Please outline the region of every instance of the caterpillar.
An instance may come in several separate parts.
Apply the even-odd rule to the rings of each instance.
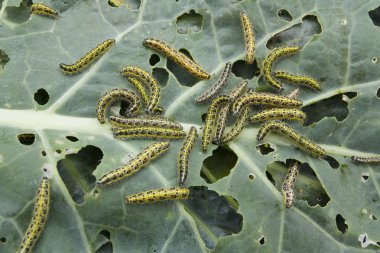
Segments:
[[[280,119],[295,120],[299,121],[303,124],[306,118],[306,114],[302,111],[298,109],[290,108],[274,108],[270,109],[266,109],[254,115],[250,118],[251,122],[260,122],[264,121]]]
[[[278,71],[274,73],[274,76],[277,78],[282,79],[292,84],[301,84],[314,90],[321,91],[321,87],[317,80],[307,76],[297,75],[283,71]]]
[[[221,141],[223,134],[225,130],[228,114],[230,108],[230,104],[225,104],[227,105],[222,106],[217,117],[216,124],[216,128],[214,136],[212,143],[216,145],[219,145]]]
[[[246,51],[245,59],[246,63],[251,64],[254,62],[256,46],[255,37],[254,35],[252,23],[250,21],[248,16],[245,12],[241,12],[240,15],[241,22],[244,34],[245,43]]]
[[[109,121],[113,126],[121,128],[126,128],[147,127],[166,128],[174,130],[182,130],[183,128],[181,124],[164,119],[156,117],[157,118],[145,118],[141,117],[135,118],[127,118],[115,116],[110,116]]]
[[[226,85],[232,69],[232,64],[231,62],[227,62],[223,71],[219,79],[216,84],[215,84],[207,90],[201,95],[196,99],[196,103],[202,103],[206,102],[210,100],[220,93],[220,92],[225,85]]]
[[[294,186],[296,179],[296,178],[299,172],[300,166],[299,162],[295,161],[296,162],[292,162],[289,168],[282,186],[282,191],[284,196],[284,200],[286,208],[290,208],[293,205],[295,197],[294,188],[293,190]]]
[[[299,46],[290,46],[292,47],[288,47],[276,48],[269,52],[269,53],[265,58],[263,62],[263,74],[264,78],[267,82],[270,85],[277,89],[281,89],[282,85],[272,76],[272,67],[275,62],[279,57],[287,55],[293,54],[299,50]]]
[[[376,163],[380,163],[380,158],[379,156],[371,157],[363,157],[355,156],[351,156],[351,159],[356,162],[369,164]]]
[[[23,239],[17,252],[18,253],[25,253],[32,252],[32,249],[42,232],[45,224],[47,220],[49,211],[50,203],[50,185],[48,177],[43,177],[39,186],[35,202],[32,220],[27,229]]]
[[[64,73],[72,75],[80,72],[85,69],[94,62],[98,59],[105,53],[115,44],[115,40],[113,39],[108,39],[98,45],[89,52],[75,63],[71,65],[69,65],[62,63],[59,66]]]
[[[138,67],[134,66],[128,66],[123,68],[122,68],[121,72],[120,72],[122,76],[135,78],[149,86],[150,90],[150,93],[149,102],[147,106],[146,111],[148,113],[154,113],[155,109],[156,107],[157,109],[160,99],[160,88],[156,79],[146,71]]]
[[[263,124],[259,130],[257,137],[257,140],[263,140],[266,135],[271,131],[279,132],[285,136],[289,139],[293,141],[296,145],[302,149],[311,153],[316,157],[324,158],[326,155],[326,151],[316,144],[312,142],[312,141],[296,132],[295,130],[284,123],[280,121],[274,121],[268,121]]]
[[[299,95],[300,91],[299,88],[297,88],[295,89],[288,94],[287,93],[286,97],[296,99]]]
[[[247,92],[248,88],[248,82],[246,81],[244,81],[239,84],[230,92],[229,96],[229,100],[230,102],[234,102],[237,98],[246,92]]]
[[[149,103],[149,96],[147,91],[141,82],[135,78],[127,78],[130,83],[133,84],[139,93],[146,107]],[[162,114],[164,111],[165,110],[161,107],[158,106],[153,109],[154,114],[155,113],[158,114]]]
[[[184,54],[176,50],[171,47],[166,43],[158,39],[150,38],[146,38],[143,43],[146,46],[160,52],[164,55],[172,60],[177,64],[186,70],[192,75],[200,79],[209,79],[210,75],[204,70],[203,70],[201,66],[196,63]]]
[[[181,147],[180,151],[178,155],[177,164],[178,168],[179,180],[179,185],[182,186],[184,185],[187,178],[188,172],[188,164],[189,156],[194,146],[197,135],[197,131],[195,127],[193,126],[192,126],[189,131]]]
[[[241,111],[241,113],[239,114],[237,119],[233,126],[231,127],[230,131],[226,133],[222,136],[221,143],[226,143],[231,141],[237,137],[241,132],[244,128],[248,119],[250,108],[249,106],[245,106]]]
[[[170,142],[157,142],[147,147],[140,153],[126,164],[116,169],[109,172],[104,175],[98,180],[97,185],[101,186],[108,185],[115,183],[125,178],[130,176],[138,171],[150,162],[168,150],[170,146]]]
[[[133,203],[137,204],[150,203],[161,201],[174,200],[181,200],[188,199],[190,194],[190,192],[188,188],[180,187],[173,187],[175,188],[162,189],[150,190],[130,195],[126,196],[125,201],[127,203]]]
[[[113,134],[114,138],[122,140],[141,139],[151,139],[155,140],[168,139],[178,139],[183,138],[187,135],[186,134],[183,130],[176,130],[154,127],[138,127],[134,128],[121,128],[123,129],[117,128],[113,128]]]
[[[108,0],[108,4],[113,7],[120,7],[124,2],[124,0]]]
[[[139,111],[140,107],[141,104],[140,99],[135,93],[126,89],[120,88],[114,88],[104,93],[98,101],[96,108],[96,111],[97,117],[100,123],[103,124],[106,122],[106,113],[109,107],[114,103],[120,101],[127,101],[129,104],[129,109],[127,115],[131,116],[135,114]]]
[[[202,141],[201,145],[203,151],[206,151],[211,141],[212,135],[213,129],[214,131],[214,126],[220,106],[224,103],[227,103],[229,100],[229,96],[223,95],[219,96],[213,100],[209,106],[203,130]]]
[[[50,7],[40,3],[33,3],[31,6],[31,13],[34,14],[45,16],[52,18],[54,18],[54,19],[59,17],[59,12]]]
[[[237,98],[232,107],[233,112],[235,115],[239,113],[241,109],[242,108],[249,105],[266,105],[278,107],[299,107],[303,104],[301,100],[290,98],[284,96],[268,93],[249,92]]]

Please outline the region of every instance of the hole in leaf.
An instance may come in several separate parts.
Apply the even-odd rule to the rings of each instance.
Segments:
[[[160,86],[161,87],[165,87],[167,84],[169,78],[169,74],[167,70],[163,68],[154,68],[152,72],[152,74],[157,80]]]
[[[35,134],[29,133],[25,133],[17,135],[18,140],[21,144],[26,145],[32,145],[35,141]]]
[[[304,107],[301,109],[307,114],[307,121],[305,122],[305,126],[311,125],[312,123],[317,122],[326,117],[335,117],[339,121],[343,121],[347,117],[349,112],[348,107],[348,103],[344,99],[344,95],[350,99],[351,99],[358,94],[355,92],[348,92],[350,93],[339,94]]]
[[[40,88],[42,89],[38,89],[34,94],[34,99],[39,105],[43,105],[47,104],[49,100],[49,96],[48,92],[44,89]]]
[[[333,169],[335,169],[339,168],[340,164],[339,163],[334,157],[327,155],[326,155],[324,159],[325,160],[326,160]]]
[[[249,174],[249,176],[248,176],[250,180],[254,180],[255,179],[255,175],[253,174]]]
[[[127,6],[127,8],[131,10],[136,11],[140,9],[141,5],[141,0],[128,0],[127,2],[126,0]]]
[[[5,243],[7,240],[5,237],[1,237],[0,240],[1,243]]]
[[[109,231],[107,230],[103,230],[101,231],[100,231],[98,236],[97,238],[98,240],[96,241],[101,241],[102,243],[100,247],[94,252],[96,253],[106,253],[113,252],[113,246],[111,241],[110,240],[111,235]]]
[[[241,231],[243,222],[243,216],[236,212],[239,206],[238,202],[233,198],[229,196],[220,196],[217,192],[210,190],[203,186],[190,187],[191,196],[189,200],[183,202],[185,206],[185,210],[197,218],[199,222],[196,221],[197,227],[206,246],[210,249],[214,249],[216,240],[210,236],[219,238],[233,234],[237,234]],[[207,226],[207,230],[203,229]]]
[[[95,253],[110,253],[110,252],[112,253],[113,251],[113,246],[111,241],[108,241],[95,251]]]
[[[5,8],[5,15],[3,15],[7,20],[13,23],[20,24],[26,22],[29,18],[31,14],[30,9],[28,6],[28,1],[30,0],[24,0],[20,3],[19,7],[13,6],[9,6]]]
[[[265,172],[266,176],[271,183],[275,186],[275,181],[272,175],[269,171],[267,171]]]
[[[369,11],[368,13],[370,18],[375,26],[380,26],[380,6],[375,9]]]
[[[44,151],[42,151],[41,154],[42,156],[46,156],[46,152]]]
[[[280,9],[282,10],[278,10],[277,14],[279,18],[287,22],[293,21],[291,20],[293,19],[290,13],[285,9]]]
[[[95,186],[95,182],[96,178],[92,174],[93,172],[100,163],[103,157],[102,150],[95,146],[89,145],[80,149],[78,153],[66,155],[64,159],[58,161],[57,168],[61,178],[65,184],[71,196],[76,203],[83,203],[88,192]]]
[[[235,153],[226,146],[218,146],[218,148],[213,151],[212,155],[206,158],[203,162],[200,175],[208,183],[215,183],[220,179],[224,177],[228,176],[232,168],[236,165],[238,157]]]
[[[108,239],[110,239],[111,234],[110,233],[108,230],[102,230],[98,233],[104,236]]]
[[[380,98],[380,87],[377,91],[377,97]]]
[[[255,76],[259,76],[260,72],[260,69],[258,68],[256,60],[255,60],[253,64],[248,64],[244,61],[243,60],[239,60],[235,62],[234,61],[232,68],[232,72],[235,76],[240,77],[244,79],[251,79]]]
[[[338,229],[342,234],[346,234],[348,230],[348,226],[345,222],[345,220],[341,214],[337,214],[336,217],[336,225]]]
[[[369,218],[372,220],[377,221],[377,217],[373,214],[370,214]]]
[[[61,154],[62,152],[62,150],[61,149],[57,149],[56,152],[57,154]]]
[[[160,57],[156,54],[152,54],[149,60],[149,64],[152,66],[156,65],[160,60]]]
[[[4,51],[0,49],[0,71],[3,71],[5,67],[5,66],[10,60],[8,56]]]
[[[77,142],[79,139],[77,137],[73,136],[66,136],[66,140],[67,139],[72,142]]]
[[[201,115],[201,119],[203,123],[205,122],[207,115],[207,113],[204,113]]]
[[[126,101],[121,101],[120,104],[120,108],[119,112],[120,116],[126,117],[130,117],[128,115],[128,113],[130,107],[130,103]],[[112,108],[111,109],[112,111]]]
[[[256,148],[259,152],[260,154],[265,155],[266,155],[274,151],[275,151],[274,147],[270,146],[272,145],[268,143],[262,143],[264,144],[257,145]]]
[[[264,245],[265,243],[265,237],[263,236],[261,236],[258,241],[260,245]]]
[[[185,13],[178,17],[176,21],[177,29],[177,33],[182,34],[194,33],[199,32],[202,28],[203,16],[198,13],[191,9],[189,13]]]
[[[368,173],[364,173],[361,175],[362,179],[361,181],[364,183],[369,179],[369,174]]]
[[[295,25],[283,31],[276,34],[268,40],[266,47],[269,49],[286,45],[298,45],[302,46],[306,44],[313,36],[322,32],[321,26],[316,15],[308,15],[302,18],[302,22]]]
[[[180,83],[185,86],[190,87],[191,87],[199,81],[198,79],[190,74],[185,70],[177,64],[170,59],[168,57],[167,62],[167,67],[173,74]],[[188,51],[184,49],[180,49],[179,51],[187,56],[193,60],[193,59]]]
[[[373,57],[371,61],[373,62],[371,63],[377,63],[378,61],[377,57]]]

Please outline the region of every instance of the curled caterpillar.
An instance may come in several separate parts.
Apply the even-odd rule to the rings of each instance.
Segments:
[[[127,163],[127,164],[109,172],[104,175],[98,180],[97,185],[103,186],[115,183],[127,177],[128,177],[137,172],[147,164],[168,150],[170,146],[170,142],[159,142],[147,147],[140,153],[134,158]]]
[[[194,146],[197,135],[196,127],[192,126],[189,131],[181,147],[180,152],[179,152],[177,161],[179,178],[179,185],[182,186],[184,185],[187,178],[188,172],[188,166],[189,156]]]
[[[113,134],[114,138],[122,140],[141,139],[151,139],[155,140],[172,139],[180,139],[185,137],[186,133],[182,130],[175,130],[163,128],[153,127],[138,127],[134,128],[113,128]]]
[[[223,71],[219,79],[216,84],[215,84],[207,90],[201,95],[196,99],[196,103],[202,103],[206,102],[210,100],[220,93],[220,92],[225,85],[226,85],[232,69],[232,64],[231,62],[227,62]]]
[[[180,187],[173,187],[175,188],[163,189],[159,189],[146,191],[126,196],[125,201],[127,203],[133,203],[137,204],[150,203],[161,201],[174,200],[181,200],[188,199],[190,194],[190,192],[188,188]]]
[[[239,114],[237,119],[234,124],[229,131],[222,136],[221,143],[226,143],[231,141],[235,139],[241,132],[244,128],[248,119],[249,116],[250,108],[251,107],[247,106],[242,109],[240,114]]]
[[[260,128],[257,136],[257,140],[263,140],[266,135],[271,131],[279,132],[295,143],[300,148],[311,153],[316,157],[322,158],[326,156],[326,151],[306,137],[302,136],[292,128],[280,121],[267,121]]]
[[[108,0],[108,4],[113,7],[120,7],[124,2],[124,0]]]
[[[379,156],[371,157],[363,157],[355,156],[351,156],[351,159],[356,162],[361,163],[372,164],[376,163],[380,163],[380,158]]]
[[[149,127],[166,128],[174,130],[182,130],[183,128],[181,124],[157,117],[155,118],[145,118],[141,117],[133,118],[127,118],[114,116],[110,116],[109,121],[113,126],[120,128],[128,128],[145,127]]]
[[[294,185],[296,180],[296,178],[299,172],[300,166],[299,162],[296,161],[291,163],[290,168],[289,168],[282,186],[282,191],[284,196],[284,200],[286,208],[290,208],[293,205],[295,197],[294,189]]]
[[[31,13],[34,14],[45,16],[56,19],[57,18],[59,17],[59,12],[50,7],[40,3],[33,3],[31,6]]]
[[[18,250],[17,253],[27,253],[32,252],[32,249],[42,232],[45,224],[47,220],[49,211],[50,203],[50,185],[48,177],[43,177],[39,186],[37,196],[35,202],[33,216],[31,221],[26,232]]]
[[[103,124],[106,122],[106,113],[109,107],[114,103],[120,101],[127,101],[129,104],[129,109],[127,113],[130,117],[131,116],[135,114],[139,111],[141,103],[139,97],[133,92],[126,89],[120,88],[116,88],[108,91],[102,95],[97,104],[96,111],[97,117],[100,123]]]
[[[172,60],[177,64],[186,70],[191,74],[196,77],[200,79],[209,79],[210,75],[204,70],[203,70],[201,66],[196,63],[184,54],[176,50],[171,47],[166,43],[160,40],[152,38],[146,38],[143,43],[146,46],[160,52],[164,55]]]
[[[293,54],[299,50],[299,47],[295,46],[291,46],[293,47],[288,47],[276,48],[271,51],[265,58],[263,62],[263,74],[264,78],[267,82],[269,84],[275,88],[277,89],[281,89],[282,85],[272,76],[272,67],[276,60],[282,56]]]
[[[247,92],[248,88],[248,82],[246,81],[244,81],[239,84],[230,92],[229,96],[229,100],[230,102],[234,102],[237,98],[246,92]]]
[[[222,104],[227,103],[228,103],[229,99],[229,97],[225,95],[221,95],[219,96],[213,100],[209,106],[206,118],[204,127],[203,129],[202,142],[201,147],[202,145],[202,150],[205,151],[207,150],[212,138],[212,134],[214,129],[215,120],[216,122],[218,112]]]
[[[237,98],[232,107],[233,112],[235,115],[238,114],[243,107],[251,105],[264,105],[278,107],[299,107],[303,104],[301,100],[290,98],[284,96],[268,93],[249,92]]]
[[[147,106],[146,111],[148,113],[153,113],[155,112],[155,108],[157,108],[160,100],[160,88],[156,79],[146,71],[138,67],[134,66],[129,66],[122,68],[121,72],[120,70],[121,75],[126,77],[135,78],[149,86],[150,90],[150,93],[149,102]]]
[[[256,46],[255,37],[254,35],[252,23],[250,21],[248,16],[245,12],[241,12],[240,15],[241,23],[243,28],[245,43],[246,50],[246,54],[245,59],[246,63],[251,64],[254,62]]]
[[[290,108],[274,108],[270,109],[266,109],[254,115],[250,118],[251,122],[259,122],[271,120],[279,120],[283,119],[290,120],[294,120],[299,121],[303,124],[306,118],[306,114],[302,111],[298,109]]]
[[[222,106],[217,117],[216,124],[216,128],[214,136],[212,143],[216,145],[219,145],[221,142],[222,137],[224,133],[226,126],[227,119],[229,111],[230,106],[229,102],[228,104]]]
[[[317,80],[307,76],[297,75],[283,71],[278,71],[274,73],[274,76],[277,78],[282,79],[286,81],[291,84],[300,84],[310,88],[314,90],[320,91],[321,89],[321,87]]]
[[[89,52],[75,63],[71,65],[69,65],[62,63],[59,66],[65,74],[75,74],[85,69],[94,62],[98,59],[105,53],[115,44],[115,40],[113,39],[108,39],[98,45]]]

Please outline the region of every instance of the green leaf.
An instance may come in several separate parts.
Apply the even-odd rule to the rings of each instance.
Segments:
[[[380,39],[377,14],[380,1],[254,1],[202,1],[198,0],[152,1],[127,0],[120,8],[110,7],[106,1],[42,1],[62,13],[57,20],[30,14],[30,1],[0,0],[0,73],[2,93],[0,97],[0,200],[0,253],[16,252],[32,216],[34,200],[41,177],[45,174],[51,175],[52,192],[49,219],[32,252],[377,252],[380,242],[380,201],[380,167],[352,163],[351,155],[373,155],[380,152],[379,102],[380,74],[378,63],[380,52],[376,44]],[[227,61],[234,62],[233,73],[225,90],[226,94],[244,78],[248,78],[249,86],[260,91],[271,91],[259,74],[264,57],[273,46],[302,45],[302,51],[278,61],[274,68],[311,76],[321,82],[323,91],[317,93],[302,87],[300,96],[308,116],[308,126],[291,125],[323,147],[331,157],[327,160],[317,159],[298,149],[287,139],[272,133],[262,142],[255,141],[259,125],[250,124],[236,140],[220,148],[213,146],[205,153],[201,152],[199,139],[191,155],[188,183],[193,194],[191,200],[139,205],[124,204],[125,195],[152,189],[177,186],[176,160],[182,141],[172,141],[170,150],[138,173],[118,184],[97,189],[94,182],[105,173],[120,166],[153,142],[149,140],[122,141],[114,140],[109,125],[100,125],[96,119],[95,108],[98,99],[106,91],[116,87],[134,88],[118,73],[123,66],[136,65],[155,74],[162,87],[161,105],[166,109],[166,116],[183,124],[186,132],[193,124],[201,137],[202,116],[207,110],[207,105],[196,105],[194,99],[216,81]],[[147,36],[161,39],[188,54],[212,75],[212,79],[201,81],[193,78],[159,53],[143,47],[142,42]],[[116,45],[88,69],[75,76],[64,75],[59,68],[60,63],[73,63],[98,44],[109,38],[116,38]],[[290,159],[296,159],[303,165],[296,183],[296,202],[290,210],[284,207],[281,188]],[[245,51],[239,13],[245,9],[254,24],[257,48],[256,61],[251,67],[243,62]],[[284,94],[295,88],[286,84]],[[111,111],[117,115],[120,107],[114,106]],[[262,143],[269,143],[264,155]]]

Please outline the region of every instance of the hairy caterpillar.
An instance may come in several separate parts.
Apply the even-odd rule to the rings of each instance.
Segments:
[[[146,38],[143,43],[145,45],[151,48],[160,52],[164,55],[172,60],[177,64],[186,70],[191,74],[196,77],[200,79],[209,79],[210,75],[200,66],[184,54],[176,50],[171,47],[166,43],[160,40],[152,38]]]
[[[213,100],[209,106],[206,118],[204,127],[203,129],[202,142],[201,146],[203,151],[206,151],[211,141],[212,135],[213,129],[214,131],[214,126],[220,106],[224,103],[227,103],[229,100],[229,96],[223,95],[219,96]]]
[[[296,178],[299,172],[300,166],[299,162],[295,161],[296,162],[292,162],[289,168],[282,186],[282,191],[284,196],[285,204],[286,208],[290,208],[293,205],[295,197],[294,189],[294,183],[295,185]]]
[[[303,85],[311,88],[312,89],[319,91],[321,90],[321,87],[317,80],[307,76],[297,75],[283,71],[278,71],[274,73],[274,77],[282,79],[292,84],[303,84]]]
[[[139,111],[141,103],[139,97],[133,92],[126,89],[118,88],[114,88],[104,93],[98,101],[96,108],[96,111],[97,117],[100,123],[103,124],[106,122],[106,113],[109,107],[114,103],[120,101],[126,101],[130,104],[129,105],[128,115],[133,115]]]
[[[303,104],[301,100],[290,98],[284,96],[268,93],[249,92],[237,98],[233,105],[232,109],[234,114],[238,114],[243,107],[251,105],[266,105],[278,107],[299,107]]]
[[[210,100],[220,93],[220,92],[225,85],[226,85],[232,69],[232,64],[231,62],[227,62],[223,71],[218,81],[211,87],[207,90],[201,95],[196,99],[196,103],[202,103],[206,102]]]
[[[121,72],[120,72],[122,76],[128,77],[135,78],[149,86],[150,90],[150,93],[149,102],[146,109],[146,112],[150,113],[154,113],[155,109],[156,107],[157,109],[160,99],[160,88],[156,79],[146,71],[138,67],[134,66],[129,66],[122,68]]]
[[[108,0],[108,4],[113,7],[120,7],[124,2],[124,0]]]
[[[298,109],[290,108],[274,108],[270,109],[266,109],[252,116],[250,119],[253,122],[260,122],[264,121],[280,119],[295,120],[299,121],[303,124],[306,118],[306,114],[302,111]]]
[[[293,47],[288,47],[276,48],[269,52],[269,53],[265,58],[263,62],[263,74],[264,78],[267,82],[269,84],[275,88],[277,89],[281,89],[282,85],[272,76],[272,67],[275,62],[279,57],[295,53],[299,50],[299,46],[291,46]]]
[[[113,128],[113,134],[114,138],[122,140],[141,139],[151,139],[155,140],[168,139],[178,139],[183,138],[187,135],[186,134],[183,130],[176,130],[154,127],[138,127],[134,128]]]
[[[32,249],[42,232],[45,224],[47,220],[50,204],[50,185],[48,177],[43,177],[39,186],[37,196],[35,202],[33,216],[23,239],[17,253],[25,253],[32,252]]]
[[[240,15],[241,22],[244,34],[246,53],[245,59],[246,63],[251,64],[254,62],[256,46],[255,37],[254,35],[252,23],[250,21],[248,16],[245,12],[241,12]]]
[[[161,189],[151,190],[138,193],[126,196],[125,201],[127,203],[137,203],[135,204],[151,203],[160,201],[175,200],[179,200],[188,199],[190,194],[190,192],[188,188],[180,187],[173,187],[175,188]]]
[[[59,12],[50,7],[40,3],[33,3],[31,6],[31,13],[34,14],[46,16],[52,18],[58,18],[59,14]]]
[[[363,163],[371,164],[372,163],[380,163],[380,158],[379,156],[373,157],[363,157],[355,156],[351,156],[351,159],[356,162]]]
[[[167,120],[163,118],[155,117],[157,118],[145,118],[141,117],[135,118],[127,118],[114,116],[110,116],[109,121],[113,126],[121,128],[126,128],[147,127],[168,128],[174,130],[182,130],[183,128],[181,124]]]
[[[184,185],[187,178],[188,172],[188,164],[189,156],[194,146],[197,135],[196,127],[192,126],[189,131],[181,147],[180,152],[179,152],[177,161],[179,178],[179,185],[182,186]]]
[[[69,65],[62,63],[59,66],[63,71],[66,74],[75,74],[87,68],[87,67],[98,59],[115,44],[115,40],[113,39],[108,39],[98,45],[89,52],[75,63],[71,65]]]
[[[127,177],[128,177],[137,172],[147,164],[168,150],[170,146],[170,142],[159,142],[147,147],[140,153],[134,158],[127,163],[127,164],[109,172],[104,175],[98,180],[97,185],[103,186],[115,183]]]
[[[244,128],[248,119],[250,110],[250,108],[249,106],[245,106],[241,111],[241,112],[238,116],[237,120],[236,121],[230,130],[222,136],[221,143],[226,143],[231,141],[237,137],[241,132]]]
[[[271,131],[279,132],[294,142],[300,148],[312,153],[314,156],[322,158],[326,156],[326,151],[321,148],[321,147],[314,143],[312,141],[296,132],[295,130],[284,123],[280,121],[268,121],[263,124],[259,130],[257,137],[257,140],[263,140],[266,135]]]

